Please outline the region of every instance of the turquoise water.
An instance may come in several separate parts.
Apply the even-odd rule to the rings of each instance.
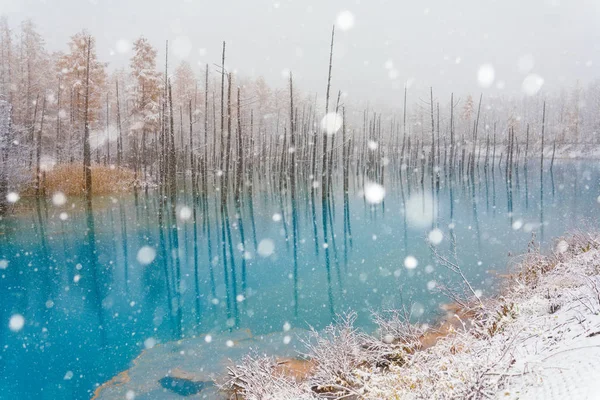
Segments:
[[[316,189],[313,209],[309,182],[299,182],[296,199],[290,199],[289,190],[279,191],[278,183],[255,175],[252,196],[246,191],[239,205],[231,198],[225,215],[221,210],[218,191],[195,200],[182,184],[175,211],[162,207],[158,191],[94,198],[92,214],[86,212],[80,199],[68,198],[66,204],[58,206],[51,201],[21,200],[26,209],[2,219],[0,231],[0,399],[90,399],[96,387],[126,368],[145,346],[192,336],[247,329],[256,334],[282,331],[286,323],[295,328],[321,328],[332,321],[337,313],[355,309],[358,314],[357,324],[370,331],[370,313],[406,305],[416,321],[431,322],[438,314],[440,304],[449,301],[435,287],[459,281],[435,260],[427,238],[432,229],[439,229],[443,236],[436,249],[451,258],[455,252],[472,285],[484,295],[493,294],[499,281],[495,272],[505,272],[513,255],[524,252],[533,233],[544,249],[550,249],[554,237],[574,229],[597,229],[599,222],[600,170],[596,162],[556,162],[551,174],[547,167],[540,180],[539,166],[521,167],[509,185],[504,170],[485,171],[481,166],[474,180],[440,173],[438,180],[414,171],[404,171],[400,181],[398,169],[388,168],[384,177],[385,196],[382,204],[369,205],[362,194],[363,179],[351,173],[349,193],[345,197],[336,181],[326,215],[327,239],[325,244],[320,192]],[[24,317],[23,328],[8,323],[17,314]]]

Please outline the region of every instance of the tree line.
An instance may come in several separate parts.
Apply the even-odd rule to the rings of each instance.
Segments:
[[[453,94],[446,101],[434,97],[434,90],[409,105],[405,87],[402,109],[377,110],[359,105],[364,99],[355,99],[351,106],[340,90],[332,90],[332,58],[335,34],[332,30],[325,97],[302,93],[294,87],[291,72],[288,88],[271,89],[263,78],[247,79],[226,70],[226,43],[219,64],[207,65],[197,72],[186,60],[171,67],[167,41],[165,61],[157,60],[157,49],[143,36],[134,41],[129,66],[109,71],[108,64],[98,59],[94,37],[84,30],[71,36],[66,52],[49,52],[31,20],[23,21],[18,29],[12,30],[6,18],[0,18],[0,98],[2,169],[0,184],[3,200],[5,193],[33,180],[37,195],[43,192],[43,173],[58,163],[83,163],[84,186],[81,193],[91,195],[91,167],[96,164],[132,169],[138,185],[175,189],[177,180],[190,175],[195,189],[205,192],[222,186],[221,195],[239,192],[251,173],[277,174],[281,183],[299,174],[310,186],[320,186],[325,197],[328,182],[336,170],[346,173],[352,166],[362,168],[368,178],[377,181],[391,158],[400,165],[459,166],[468,171],[483,161],[498,157],[513,161],[541,151],[545,126],[547,144],[556,152],[556,145],[598,143],[600,86],[597,82],[552,95],[546,94],[523,98],[491,97],[474,101],[470,94],[461,99]]]

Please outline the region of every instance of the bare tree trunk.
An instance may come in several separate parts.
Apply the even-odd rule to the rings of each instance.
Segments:
[[[232,76],[231,72],[228,76],[228,85],[227,108],[227,129],[226,146],[224,156],[224,169],[223,173],[222,184],[221,200],[223,207],[226,203],[226,196],[227,194],[229,181],[228,180],[231,149],[231,90]]]
[[[209,73],[209,67],[207,63],[206,67],[205,86],[205,99],[204,122],[204,152],[203,169],[204,179],[203,178],[204,187],[203,188],[205,197],[207,194],[207,170],[208,148],[208,95],[209,87],[208,89]]]
[[[174,118],[173,111],[172,92],[172,88],[169,80],[168,85],[169,118],[170,126],[169,133],[169,177],[169,188],[171,199],[171,207],[174,209],[175,205],[174,201],[176,197],[176,168],[175,145]]]
[[[473,138],[473,142],[471,160],[471,164],[470,168],[472,173],[474,172],[475,162],[475,155],[477,146],[478,128],[482,98],[482,94],[481,93],[479,102],[477,115],[475,124],[474,129]]]
[[[33,119],[29,128],[30,134],[29,141],[31,148],[30,146],[29,159],[29,168],[31,169],[33,166],[33,153],[34,149],[35,131],[35,122],[37,117],[37,113],[39,101],[39,93],[36,98]]]
[[[91,51],[91,37],[88,35],[87,42],[87,49],[85,83],[84,124],[83,162],[84,172],[84,190],[87,202],[91,206],[92,187],[91,164],[90,138],[89,119],[89,75]]]
[[[526,140],[525,155],[524,160],[525,168],[528,161],[528,157],[529,141],[529,124],[527,124],[526,131]]]
[[[450,126],[450,170],[453,171],[454,165],[454,151],[455,144],[454,129],[453,110],[454,112],[453,92],[451,95],[451,105]]]
[[[117,144],[117,167],[121,167],[123,154],[122,130],[121,123],[120,105],[119,94],[119,90],[118,79],[116,82],[116,90],[117,112],[117,127],[118,131]]]
[[[194,157],[193,129],[192,108],[192,101],[193,100],[189,99],[189,155],[190,161],[191,177],[192,193],[195,194],[196,192],[196,169]],[[195,205],[196,196],[193,196],[193,201]],[[196,229],[196,227],[193,228]]]
[[[237,99],[237,121],[238,125],[237,130],[237,145],[238,149],[237,172],[236,170],[237,179],[236,184],[237,182],[236,195],[237,201],[239,204],[239,197],[242,191],[243,183],[243,171],[244,159],[243,155],[244,151],[243,147],[242,136],[241,110],[240,93],[241,90],[238,86]]]
[[[36,144],[36,197],[42,195],[44,190],[43,189],[41,183],[42,174],[41,167],[42,140],[43,129],[45,112],[46,106],[46,97],[44,94],[42,109],[41,119],[40,124],[40,128],[37,133]]]
[[[111,156],[110,149],[110,143],[109,122],[110,117],[109,110],[109,95],[107,91],[106,98],[106,125],[107,145],[107,154],[106,165],[110,165],[110,160]]]
[[[540,168],[540,172],[543,173],[544,152],[544,143],[545,123],[545,115],[546,105],[544,100],[543,107],[542,127],[541,134],[541,152],[540,159],[541,163]]]
[[[60,135],[61,131],[61,115],[60,117],[61,111],[61,78],[60,74],[58,79],[57,98],[57,124],[55,150],[55,154],[56,162],[60,164],[60,147],[61,139]]]
[[[433,94],[432,87],[430,87],[430,105],[431,127],[431,148],[430,152],[431,156],[431,167],[433,170],[433,168],[435,164],[435,130],[434,115]]]
[[[406,106],[407,92],[407,88],[405,84],[404,96],[403,115],[403,137],[401,153],[400,157],[401,159],[401,164],[404,164],[405,157],[406,135]]]
[[[327,151],[328,133],[324,131],[323,140],[323,147],[322,178],[322,198],[323,203],[327,194],[327,181],[326,177],[327,157]],[[332,59],[334,39],[335,25],[332,29],[331,43],[330,48],[329,68],[326,94],[325,113],[325,118],[328,119],[329,103],[330,87],[331,81]],[[327,126],[327,120],[326,123]]]

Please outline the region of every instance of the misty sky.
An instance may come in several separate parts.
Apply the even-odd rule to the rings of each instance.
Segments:
[[[172,63],[183,57],[194,65],[219,63],[222,40],[227,42],[227,67],[247,76],[263,75],[272,85],[285,85],[282,70],[291,69],[300,88],[306,92],[325,92],[331,28],[342,11],[348,11],[355,17],[353,26],[346,30],[337,29],[334,53],[333,90],[343,89],[352,98],[392,106],[400,104],[403,85],[407,80],[415,89],[433,86],[436,93],[465,92],[512,95],[521,93],[523,80],[531,72],[544,79],[542,90],[546,91],[572,85],[578,80],[585,83],[600,76],[600,1],[570,0],[436,0],[426,1],[256,0],[214,1],[196,0],[0,0],[0,13],[7,15],[13,27],[22,19],[32,18],[45,38],[49,50],[65,50],[69,36],[85,27],[97,38],[99,57],[113,67],[127,65],[130,54],[127,44],[143,33],[159,50],[162,65],[164,41],[170,40]],[[477,73],[483,64],[490,64],[494,71],[493,82],[485,75],[489,88],[482,88]]]

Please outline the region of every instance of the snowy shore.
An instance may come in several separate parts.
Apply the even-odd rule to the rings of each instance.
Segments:
[[[447,317],[435,327],[426,329],[408,322],[408,316],[401,311],[374,316],[379,328],[374,334],[366,334],[353,327],[353,314],[346,315],[322,332],[293,331],[254,338],[244,331],[210,340],[202,337],[166,343],[144,351],[134,362],[132,367],[98,388],[95,399],[136,398],[171,399],[182,398],[291,399],[545,399],[600,399],[600,380],[596,379],[596,372],[600,366],[600,235],[576,234],[565,238],[557,239],[551,254],[543,256],[533,244],[528,253],[520,257],[505,279],[504,289],[498,297],[480,300],[470,295],[466,281],[464,291],[454,290],[452,295],[459,304],[449,310]],[[236,351],[236,365],[224,359],[219,351],[226,346]]]
[[[315,365],[311,376],[298,383],[280,374],[271,379],[265,378],[269,371],[274,371],[274,363],[269,364],[269,359],[248,359],[230,372],[230,380],[224,385],[248,399],[321,398],[390,399],[502,398],[507,399],[594,399],[600,397],[600,383],[595,373],[600,365],[600,241],[597,235],[578,234],[557,241],[552,255],[543,256],[533,247],[508,276],[503,294],[497,298],[471,302],[472,308],[455,313],[443,324],[439,336],[431,331],[424,334],[398,318],[380,324],[379,335],[374,337],[362,334],[352,328],[350,323],[342,324],[309,346]],[[426,335],[435,337],[436,343],[424,345]]]

